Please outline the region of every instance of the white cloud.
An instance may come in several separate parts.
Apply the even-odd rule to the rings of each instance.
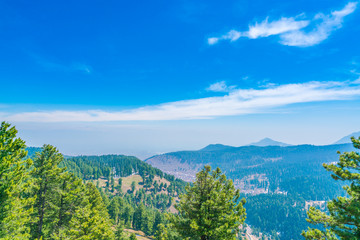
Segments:
[[[325,40],[329,37],[332,32],[342,27],[343,19],[346,16],[354,12],[358,3],[353,2],[349,2],[342,10],[333,12],[329,15],[319,14],[316,15],[313,21],[321,21],[314,29],[308,32],[300,30],[294,31],[284,34],[280,35],[281,41],[282,44],[290,46],[297,46],[304,47],[316,45]]]
[[[219,37],[214,37],[208,38],[208,44],[213,45],[217,43],[221,40],[226,40],[235,41],[242,37],[246,37],[250,39],[256,39],[262,37],[268,37],[274,35],[278,35],[280,38],[280,43],[284,45],[291,46],[306,47],[315,45],[320,43],[328,38],[332,32],[342,27],[344,17],[354,12],[357,6],[357,2],[349,2],[343,9],[331,12],[328,16],[321,13],[316,14],[314,18],[310,20],[303,20],[305,19],[296,20],[300,17],[291,17],[289,18],[283,17],[278,20],[268,22],[269,17],[260,23],[255,23],[255,25],[249,25],[249,30],[244,32],[233,30],[230,31],[226,34]]]
[[[276,21],[269,22],[267,17],[267,19],[260,23],[261,24],[257,23],[253,26],[249,26],[249,31],[243,34],[249,38],[254,39],[261,37],[267,37],[272,35],[276,35],[284,33],[301,29],[309,25],[310,21],[302,20],[298,21],[291,17],[292,18],[284,18],[284,17]]]
[[[208,91],[217,92],[228,92],[235,88],[237,86],[227,86],[226,82],[225,81],[221,81],[210,85],[206,90]]]
[[[220,39],[216,37],[211,37],[213,38],[208,38],[208,44],[211,45],[216,44]]]
[[[360,84],[360,77],[353,82],[356,84]]]
[[[218,38],[219,37],[216,37],[208,38],[208,43],[209,45],[213,45],[217,43],[218,43],[219,40],[230,40],[232,42],[238,40],[242,35],[242,33],[235,30],[231,30],[226,34]]]
[[[96,122],[119,121],[147,121],[170,120],[203,119],[239,115],[267,112],[272,109],[298,103],[305,103],[322,101],[345,100],[355,99],[360,97],[360,83],[357,81],[348,81],[346,82],[310,82],[298,84],[288,84],[276,86],[271,86],[261,89],[234,89],[229,93],[223,96],[186,100],[166,103],[149,107],[143,107],[130,110],[113,112],[98,110],[74,111],[56,111],[28,112],[12,114],[4,112],[0,114],[1,119],[13,122]]]

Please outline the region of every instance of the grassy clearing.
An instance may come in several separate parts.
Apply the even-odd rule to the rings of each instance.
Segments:
[[[137,239],[142,240],[150,240],[154,239],[146,236],[145,235],[142,231],[138,231],[131,229],[124,229],[124,230],[128,235],[129,237],[131,233],[135,233],[137,238]]]
[[[138,190],[143,187],[141,186],[143,185],[139,185],[140,182],[143,182],[143,180],[141,176],[139,175],[133,175],[126,177],[122,177],[122,191],[125,193],[129,190],[131,189],[131,185],[133,181],[135,182],[136,186],[136,188],[134,189]],[[118,179],[116,179],[115,182],[115,186],[119,185],[118,184]]]

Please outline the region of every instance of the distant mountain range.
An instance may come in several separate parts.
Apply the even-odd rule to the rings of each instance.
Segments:
[[[352,144],[343,144],[320,146],[308,145],[286,146],[254,146],[252,145],[239,147],[235,147],[218,144],[215,144],[196,151],[185,151],[173,152],[154,156],[145,160],[148,163],[155,167],[186,181],[193,181],[197,172],[205,165],[210,165],[214,167],[219,167],[235,180],[241,181],[244,177],[256,174],[272,174],[266,178],[279,179],[272,183],[271,189],[277,189],[280,182],[284,183],[284,177],[306,176],[315,171],[317,175],[320,172],[329,175],[322,167],[322,163],[338,162],[338,156],[337,151],[348,151],[353,150]],[[283,175],[284,170],[286,172],[292,172],[291,175]]]
[[[346,136],[342,138],[333,144],[338,144],[351,143],[351,137],[359,138],[360,136],[360,130],[359,132],[355,132]]]
[[[283,147],[287,146],[291,146],[291,144],[289,144],[273,140],[274,139],[267,138],[265,138],[257,142],[249,144],[249,145],[256,146],[262,146],[260,147],[269,146],[283,146]]]
[[[151,157],[145,160],[147,163],[168,173],[186,181],[193,181],[198,171],[205,165],[209,165],[213,167],[220,167],[223,172],[234,181],[235,186],[240,188],[245,193],[255,194],[266,193],[289,193],[298,196],[307,200],[322,200],[329,199],[342,192],[339,182],[334,182],[329,173],[322,166],[323,163],[337,163],[339,156],[337,152],[353,151],[354,149],[350,141],[350,136],[359,137],[360,131],[349,135],[336,142],[336,144],[320,146],[310,145],[291,145],[266,138],[260,141],[246,146],[236,147],[219,144],[211,144],[202,149],[195,151],[186,151],[172,152]]]

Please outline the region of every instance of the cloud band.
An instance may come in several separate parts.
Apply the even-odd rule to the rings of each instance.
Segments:
[[[0,118],[13,122],[96,122],[119,121],[148,121],[171,120],[202,119],[214,118],[224,116],[231,116],[266,112],[273,108],[285,106],[291,104],[338,100],[345,100],[354,99],[360,97],[360,81],[347,81],[345,82],[310,82],[298,84],[288,84],[259,89],[231,89],[230,92],[223,96],[212,97],[172,102],[162,104],[148,107],[143,107],[130,110],[113,112],[98,110],[74,111],[55,111],[33,112],[27,112],[11,114],[0,111]]]

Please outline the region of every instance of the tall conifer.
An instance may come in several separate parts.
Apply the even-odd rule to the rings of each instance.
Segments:
[[[351,240],[360,239],[360,153],[352,151],[354,152],[345,152],[340,155],[339,162],[336,164],[323,164],[324,168],[332,173],[332,179],[346,182],[350,184],[344,187],[348,196],[335,198],[327,204],[328,213],[323,212],[311,206],[308,212],[308,222],[322,225],[321,229],[310,228],[301,234],[307,239],[327,239],[334,240],[332,239]],[[352,142],[355,149],[360,149],[360,138],[358,139],[352,138]]]
[[[235,189],[232,180],[227,180],[225,175],[221,173],[219,168],[212,172],[210,166],[205,166],[203,170],[199,172],[193,185],[187,187],[187,193],[181,197],[180,203],[176,207],[179,212],[179,214],[169,218],[172,224],[183,239],[204,240],[231,239],[235,239],[239,230],[239,226],[245,221],[245,210],[243,206],[246,200],[240,200],[240,191]]]
[[[29,179],[28,171],[31,165],[31,159],[25,159],[27,153],[25,150],[25,142],[19,138],[16,138],[17,130],[8,123],[2,122],[0,128],[0,239],[26,239],[30,237],[28,225],[30,213],[32,209],[25,207],[31,203],[31,198],[25,198],[24,195],[27,191],[28,187]]]
[[[58,165],[63,159],[63,157],[56,148],[50,145],[44,145],[41,152],[37,154],[34,160],[34,169],[32,172],[32,176],[34,180],[34,195],[36,199],[34,207],[35,210],[33,215],[32,234],[33,238],[38,239],[43,238],[48,238],[53,232],[56,227],[61,196],[61,175],[64,174],[65,168],[59,168]]]

